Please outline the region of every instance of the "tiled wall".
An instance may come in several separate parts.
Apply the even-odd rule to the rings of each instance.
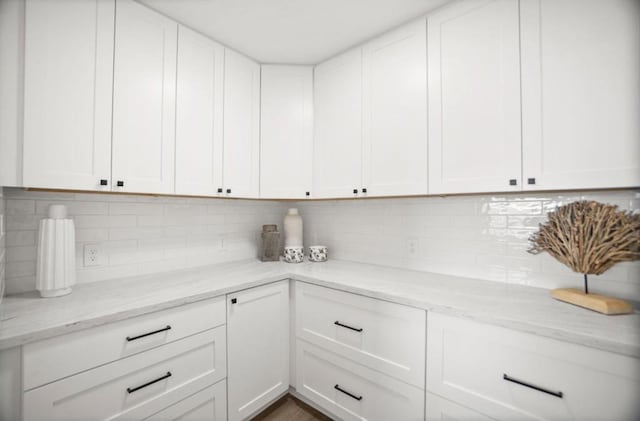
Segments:
[[[527,253],[529,236],[546,217],[546,213],[558,205],[581,199],[593,199],[618,205],[622,209],[640,210],[640,191],[625,190],[608,192],[489,195],[400,199],[382,199],[304,202],[299,203],[305,226],[305,245],[320,244],[329,246],[330,258],[377,264],[548,288],[581,285],[582,276],[573,272],[546,254],[532,255]],[[593,291],[600,291],[640,301],[640,262],[618,264],[603,275],[591,277],[590,286]]]
[[[36,249],[36,238],[39,220],[45,216],[49,204],[58,203],[67,205],[76,226],[77,279],[79,283],[164,271],[255,257],[258,253],[259,233],[263,224],[276,223],[280,225],[286,208],[277,202],[117,195],[43,192],[4,188],[6,212],[6,275],[7,293],[16,293],[35,289]],[[83,248],[85,244],[99,244],[104,257],[104,265],[86,268],[83,263]]]
[[[5,278],[6,268],[5,259],[6,261],[5,242],[6,237],[5,232],[5,227],[4,223],[5,219],[5,202],[3,198],[3,189],[4,188],[0,187],[0,303],[4,294],[5,287]]]

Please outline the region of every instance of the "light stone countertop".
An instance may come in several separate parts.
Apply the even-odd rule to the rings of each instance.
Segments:
[[[249,288],[283,279],[293,279],[445,314],[456,316],[630,356],[640,358],[640,314],[607,316],[551,299],[548,290],[523,286],[335,260],[323,263],[286,264],[281,262],[263,263],[254,259],[199,268],[88,284],[76,285],[72,293],[64,297],[43,299],[35,292],[5,297],[0,306],[0,350],[71,332]]]

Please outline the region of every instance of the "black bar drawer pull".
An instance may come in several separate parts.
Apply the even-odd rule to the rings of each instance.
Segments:
[[[338,321],[335,321],[334,324],[341,327],[349,329],[354,331],[361,332],[363,331],[363,328],[357,328],[343,324]]]
[[[363,397],[361,396],[357,396],[343,389],[337,384],[333,388],[349,396],[354,399],[359,401],[363,399]]]
[[[126,389],[129,394],[130,394],[144,388],[161,381],[168,378],[172,376],[172,373],[168,371],[166,374],[154,380],[148,382],[139,386],[134,387],[132,388],[128,388]]]
[[[554,391],[543,388],[523,381],[509,376],[507,374],[503,374],[503,379],[523,386],[542,392],[551,395],[561,398],[563,397],[563,392],[559,391]]]
[[[126,339],[128,341],[132,341],[145,337],[167,331],[171,329],[171,325],[167,325],[166,327],[150,332],[136,336],[131,337],[127,336]]]

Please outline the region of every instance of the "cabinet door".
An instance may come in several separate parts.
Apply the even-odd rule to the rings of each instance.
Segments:
[[[264,198],[305,198],[311,189],[312,166],[313,116],[313,102],[312,98],[313,82],[312,66],[262,66],[261,91],[261,130],[260,179],[260,196]]]
[[[228,412],[230,421],[245,419],[287,391],[289,387],[289,295],[288,280],[250,289],[227,296],[228,380]]]
[[[360,189],[362,176],[362,52],[357,48],[316,66],[314,73],[314,151],[313,174],[313,197],[353,197],[352,189]]]
[[[520,85],[518,2],[510,0],[459,1],[427,18],[428,34],[429,134],[429,194],[520,190],[521,162]]]
[[[521,4],[523,137],[523,177],[526,189],[556,189],[630,187],[640,185],[640,105],[638,94],[640,90],[640,2],[632,0],[567,0],[563,1],[543,0],[522,0]]]
[[[25,60],[24,113],[24,185],[29,187],[60,188],[91,190],[110,189],[101,185],[100,180],[110,181],[111,167],[111,125],[114,22],[115,5],[114,0],[91,0],[79,2],[74,0],[50,1],[27,0],[25,7]]]
[[[427,194],[427,114],[426,23],[422,19],[383,36],[363,46],[363,186],[369,196]]]
[[[179,26],[178,41],[178,49],[176,107],[176,194],[215,196],[218,188],[222,188],[223,126],[223,97],[224,47],[205,37],[183,26]]]
[[[173,193],[174,187],[175,110],[177,24],[161,15],[131,0],[118,0],[116,6],[115,60],[114,67],[112,169],[114,190],[149,193]],[[118,186],[118,182],[122,182],[124,186]]]
[[[224,194],[237,197],[258,197],[259,183],[259,145],[260,91],[260,65],[233,51],[227,49],[225,53],[224,102],[224,169],[223,174]]]

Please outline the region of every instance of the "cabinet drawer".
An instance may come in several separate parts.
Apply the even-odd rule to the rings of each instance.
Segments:
[[[164,410],[144,419],[146,421],[172,421],[176,420],[185,421],[227,421],[226,398],[226,381],[223,380],[169,407]]]
[[[23,347],[23,388],[27,390],[91,368],[123,358],[224,324],[226,319],[226,310],[224,296],[109,324],[64,335],[28,344]]]
[[[638,370],[640,360],[546,338],[456,318],[430,313],[428,317],[427,387],[429,391],[497,419],[540,419],[617,420],[636,419],[640,411],[640,374]]]
[[[87,371],[29,391],[24,394],[24,421],[41,420],[69,420],[140,419],[146,414],[153,414],[224,378],[226,374],[226,328],[222,326],[145,352]]]
[[[300,282],[296,282],[296,333],[297,337],[351,359],[370,368],[407,382],[420,388],[424,388],[426,317],[425,311],[401,305]]]
[[[357,364],[347,359],[301,340],[298,340],[296,350],[296,375],[297,391],[328,411],[345,420],[415,421],[424,419],[424,390],[408,384],[381,373]]]

